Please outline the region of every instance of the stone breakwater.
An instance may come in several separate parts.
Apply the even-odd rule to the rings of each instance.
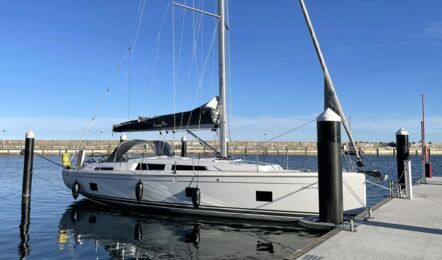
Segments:
[[[233,141],[229,143],[229,153],[233,155],[254,155],[258,154],[265,155],[317,155],[316,142],[281,141],[277,142],[249,141]],[[88,140],[81,143],[77,140],[36,140],[35,145],[35,152],[44,155],[57,155],[66,151],[72,153],[80,149],[84,149],[88,153],[96,152],[106,155],[110,154],[118,144],[118,141],[108,140]],[[357,144],[360,151],[366,155],[395,155],[396,151],[394,143],[388,143],[358,142]],[[13,155],[20,154],[20,151],[24,149],[24,141],[20,140],[0,140],[0,155]],[[188,154],[209,154],[211,151],[202,146],[198,141],[188,141]],[[442,155],[442,144],[429,144],[430,155]],[[421,155],[421,149],[420,144],[412,143],[410,147],[410,155]],[[169,141],[177,153],[181,150],[181,145],[180,141]],[[218,143],[208,141],[209,145],[216,147]],[[348,151],[348,145],[343,144],[344,151]]]

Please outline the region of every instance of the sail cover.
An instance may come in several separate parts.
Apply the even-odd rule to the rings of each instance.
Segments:
[[[218,97],[214,97],[207,103],[199,107],[189,111],[152,117],[144,117],[140,116],[137,120],[133,120],[114,125],[113,126],[113,132],[126,132],[149,131],[156,131],[169,130],[173,131],[186,130],[209,129],[214,129],[218,127],[219,123],[219,118]]]

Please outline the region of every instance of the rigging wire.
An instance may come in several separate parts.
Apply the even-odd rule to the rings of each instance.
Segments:
[[[195,14],[193,11],[192,16],[192,38],[191,59],[188,74],[188,80],[190,79],[191,71],[195,62],[195,69],[197,78],[198,86],[192,105],[192,107],[195,106],[197,99],[202,91],[203,84],[202,83],[207,65],[210,57],[211,51],[216,33],[217,29],[217,23],[215,23],[213,33],[207,53],[207,55],[201,64],[203,65],[200,72],[198,64],[198,58],[197,49],[198,43],[200,36],[203,37],[203,14],[198,14],[195,20]],[[183,114],[180,121],[180,126],[183,126]],[[186,84],[184,99],[187,92],[187,86]],[[186,128],[189,128],[190,121],[188,121]],[[202,2],[200,2],[200,10],[202,7]],[[180,43],[180,56],[181,54],[181,41]],[[173,77],[176,78],[176,70]],[[195,5],[195,1],[192,1],[193,5]],[[185,14],[182,19],[185,20]],[[201,52],[203,54],[203,47]],[[190,120],[192,113],[189,118]],[[181,35],[182,40],[183,35]],[[175,55],[175,50],[173,52]],[[175,62],[175,57],[173,59]],[[200,44],[203,45],[203,42]]]
[[[140,3],[139,9],[136,21],[136,29],[134,37],[132,43],[132,47],[133,51],[131,54],[132,56],[135,51],[137,43],[137,42],[141,28],[141,24],[143,19],[145,7],[147,1],[145,0],[141,0]],[[142,3],[142,7],[141,5]]]
[[[127,108],[127,114],[129,120],[130,118],[130,111],[131,83],[131,71],[133,56],[135,52],[138,39],[141,28],[142,22],[144,16],[144,12],[147,0],[141,0],[140,3],[136,21],[135,24],[136,28],[133,40],[131,46],[128,47],[129,53],[128,75],[128,79]]]
[[[100,111],[111,89],[112,88],[108,87],[103,95],[99,100],[90,120],[88,122],[82,133],[80,138],[80,142],[78,147],[81,148],[82,143],[84,142],[84,139],[87,134],[92,126],[96,118],[97,113]],[[129,51],[126,51],[116,68],[114,73],[116,73],[120,72],[121,66],[125,61],[128,57]],[[110,86],[112,76],[108,81],[107,85]],[[76,153],[73,153],[73,154],[70,159],[72,161]]]
[[[81,135],[80,142],[78,147],[81,147],[85,137],[89,131],[95,121],[97,113],[102,107],[111,89],[110,87],[107,87],[105,92],[100,100],[97,105],[91,118],[88,122],[86,126]],[[135,48],[136,44],[140,30],[142,17],[143,17],[146,0],[142,0],[139,5],[137,15],[137,27],[135,35],[133,42]],[[133,50],[132,53],[130,46],[121,59],[116,68],[115,73],[119,73],[122,66],[129,55],[130,61],[133,54]],[[111,78],[109,78],[107,86],[109,86],[111,82]],[[76,153],[73,154],[70,159],[72,161]]]
[[[145,73],[151,60],[153,56],[153,61],[150,80],[147,87],[147,93],[150,93],[153,87],[153,84],[155,79],[156,71],[158,63],[158,55],[160,42],[165,23],[168,13],[171,4],[168,4],[165,9],[160,27],[157,34],[156,41],[155,45],[150,54],[145,66]],[[158,107],[160,103],[161,98],[161,94],[158,99],[157,110],[155,113],[155,115],[158,111]],[[145,103],[150,104],[149,100]],[[173,4],[173,0],[169,1]],[[149,99],[150,95],[148,95]]]
[[[195,12],[192,12],[192,46],[190,54],[190,63],[188,67],[187,80],[187,82],[190,82],[191,77],[192,73],[192,69],[195,67],[195,70],[197,73],[198,65],[196,58],[196,47],[198,43],[200,31],[202,30],[202,23],[203,15],[201,14],[197,14],[200,18],[198,22],[198,16],[196,22],[195,19]],[[186,83],[184,90],[183,100],[187,100],[188,86]],[[192,6],[195,6],[195,1],[192,1]],[[183,124],[183,120],[181,117],[181,127]],[[185,106],[183,101],[183,105],[182,110],[184,110]],[[198,94],[197,92],[195,96],[199,95]],[[196,102],[193,102],[193,106],[194,104]],[[194,65],[195,62],[195,66]]]
[[[201,92],[202,95],[204,91],[203,80],[210,55],[212,53],[210,53],[213,46],[213,43],[216,35],[217,29],[217,24],[215,24],[213,33],[210,44],[208,49],[206,58],[205,58],[203,66],[201,69],[201,71],[199,70],[197,64],[196,66],[196,70],[198,83],[197,94],[194,99],[193,103],[193,107],[195,105],[197,97],[198,97],[198,93]],[[197,55],[195,50],[194,54],[195,56],[195,60],[197,59]],[[193,48],[196,49],[196,46]]]
[[[177,77],[179,77],[180,71],[181,57],[182,46],[184,33],[185,23],[186,17],[186,13],[187,13],[185,9],[182,9],[181,12],[182,19],[181,26],[180,40],[178,50],[178,58],[177,62],[178,66],[177,73]],[[187,5],[187,0],[184,3],[184,5]]]
[[[173,120],[174,124],[173,133],[173,141],[175,141],[176,121],[176,79],[175,50],[175,9],[173,5],[173,2],[171,2],[172,8],[171,6],[172,12],[172,61],[172,78],[173,98]]]
[[[131,72],[132,58],[132,54],[130,46],[128,49],[130,53],[129,57],[128,72],[128,90],[127,111],[128,121],[130,118],[130,99],[131,81]]]
[[[81,134],[80,142],[78,147],[80,148],[83,142],[86,135],[89,131],[93,124],[96,118],[96,115],[103,105],[109,92],[110,92],[110,88],[107,88],[103,96],[98,103],[98,104],[92,116],[87,125],[83,131],[82,136]],[[70,159],[72,161],[76,153],[73,153],[73,154]]]
[[[198,85],[197,92],[194,98],[193,102],[192,107],[194,107],[199,93],[203,86],[202,81],[204,76],[205,70],[207,66],[214,40],[217,30],[217,26],[215,23],[215,28],[213,32],[206,59],[205,60],[205,61],[202,72],[199,76],[198,74]],[[192,111],[189,117],[189,120],[186,128],[188,128],[190,123],[190,119],[193,111]]]
[[[296,127],[282,133],[272,138],[267,140],[262,144],[259,145],[264,145],[279,138],[295,131],[312,123],[316,121],[316,118],[308,122],[302,124]],[[259,147],[258,145],[257,145],[250,148],[248,149],[253,149]]]

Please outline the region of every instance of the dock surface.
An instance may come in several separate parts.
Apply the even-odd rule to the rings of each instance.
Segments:
[[[374,211],[374,218],[359,222],[356,232],[341,231],[296,259],[308,260],[339,259],[374,259],[378,260],[387,259],[442,259],[442,177],[433,177],[424,184],[413,186],[414,199],[410,200],[398,198],[392,199]]]

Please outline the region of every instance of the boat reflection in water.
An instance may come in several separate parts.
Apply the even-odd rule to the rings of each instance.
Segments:
[[[271,224],[260,222],[242,221],[227,219],[207,219],[161,215],[128,212],[95,203],[86,198],[69,206],[60,221],[59,230],[59,244],[60,250],[72,250],[94,244],[97,256],[108,253],[111,257],[124,258],[176,259],[201,258],[241,258],[248,257],[265,259],[271,257],[282,258],[295,251],[305,247],[321,234],[310,232],[294,224]]]

